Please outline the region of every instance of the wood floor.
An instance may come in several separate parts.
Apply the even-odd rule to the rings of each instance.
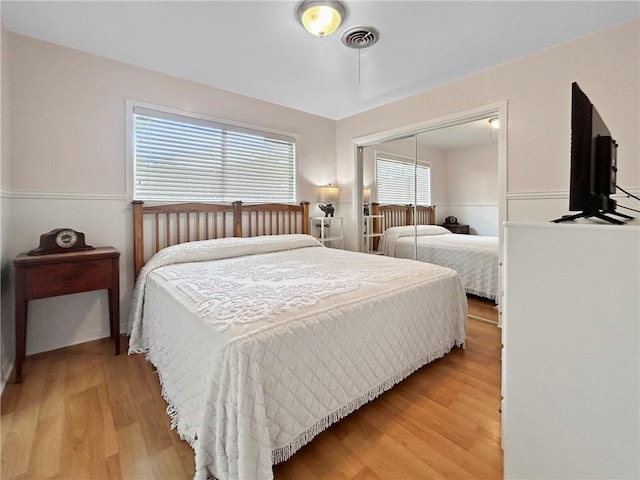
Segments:
[[[142,355],[113,355],[113,344],[105,339],[28,357],[25,363],[23,384],[7,384],[1,403],[1,479],[192,479],[194,472],[193,450],[171,428],[156,373]],[[390,390],[322,433],[289,460],[273,467],[276,480],[397,479],[502,479],[502,452],[500,446],[500,329],[489,323],[470,318],[467,325],[467,345],[424,367]],[[492,305],[473,298],[469,300],[469,314],[495,321],[496,312]]]

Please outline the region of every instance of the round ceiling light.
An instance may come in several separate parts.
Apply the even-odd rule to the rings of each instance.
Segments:
[[[344,4],[337,0],[322,1],[308,0],[304,0],[298,6],[296,10],[296,16],[307,31],[314,35],[322,37],[331,34],[336,31],[346,17],[346,8]]]

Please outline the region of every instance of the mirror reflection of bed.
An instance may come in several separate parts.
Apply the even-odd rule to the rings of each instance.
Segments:
[[[365,224],[371,221],[375,235],[365,239],[365,251],[420,260],[447,266],[460,272],[471,303],[483,305],[476,316],[491,321],[497,321],[496,299],[499,288],[499,278],[498,133],[492,116],[369,146],[363,148],[363,180],[370,199],[367,205],[371,218],[364,217]],[[450,225],[444,220],[454,217],[458,224]],[[458,252],[458,259],[447,258],[447,251],[454,255]],[[425,243],[436,243],[436,247],[427,247]],[[436,248],[428,253],[427,248]]]
[[[498,237],[477,235],[457,234],[440,225],[435,225],[436,207],[432,206],[394,205],[383,205],[372,203],[372,213],[381,217],[378,227],[382,230],[384,226],[384,235],[379,238],[378,249],[386,256],[411,259],[444,266],[455,270],[461,277],[466,293],[490,300],[496,301],[499,286],[498,253]]]

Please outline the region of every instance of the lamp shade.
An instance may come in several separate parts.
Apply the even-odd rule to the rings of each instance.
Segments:
[[[307,31],[312,34],[321,37],[335,32],[346,16],[346,9],[343,3],[337,0],[329,0],[325,1],[313,0],[304,0],[298,6],[296,12],[297,17]]]
[[[364,188],[363,191],[363,203],[367,204],[370,203],[371,199],[371,189],[369,188]]]
[[[339,187],[330,185],[326,186],[320,187],[320,200],[324,203],[328,203],[337,202],[339,198]]]

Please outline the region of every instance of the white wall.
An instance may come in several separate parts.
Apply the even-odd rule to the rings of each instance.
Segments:
[[[125,99],[136,100],[294,134],[298,140],[299,199],[313,202],[318,200],[317,186],[335,178],[335,121],[150,71],[8,32],[2,44],[8,48],[8,58],[2,58],[10,80],[11,128],[10,142],[3,140],[3,148],[9,144],[9,160],[4,157],[2,210],[10,213],[9,225],[3,229],[3,306],[13,300],[12,261],[16,254],[37,247],[40,234],[56,227],[68,226],[84,232],[88,244],[95,246],[112,245],[121,251],[121,325],[126,324],[133,281],[131,212],[125,188]],[[109,336],[106,292],[92,292],[29,302],[27,354]],[[13,308],[3,312],[3,341],[7,351],[13,357],[14,338],[5,338],[5,324],[13,323]]]
[[[570,84],[576,80],[594,103],[620,145],[618,184],[637,191],[640,186],[640,97],[640,21],[636,20],[551,48],[407,98],[338,121],[337,134],[338,180],[341,185],[351,185],[355,176],[353,165],[353,139],[408,126],[507,100],[508,115],[507,134],[507,218],[513,220],[537,220],[548,221],[567,213],[570,155]],[[351,250],[357,245],[354,222],[348,222],[346,244]],[[340,192],[345,201],[351,198],[351,191]],[[354,214],[345,208],[345,215]]]
[[[638,479],[640,474],[640,357],[638,348],[640,300],[640,224],[620,226],[588,224],[518,223],[509,222],[505,228],[505,285],[502,364],[504,479]]]

